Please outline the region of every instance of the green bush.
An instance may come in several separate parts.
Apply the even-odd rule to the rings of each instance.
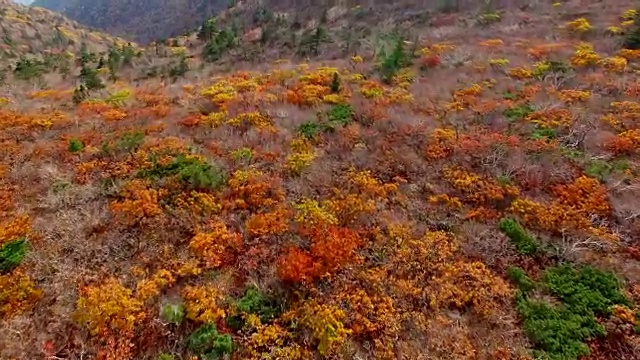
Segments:
[[[507,274],[512,281],[518,286],[519,290],[525,293],[535,289],[536,285],[534,281],[528,277],[524,270],[518,267],[511,267],[507,270]]]
[[[243,297],[239,299],[236,305],[241,312],[258,315],[263,323],[271,320],[277,316],[279,312],[279,310],[274,300],[253,286],[246,289]]]
[[[535,345],[534,355],[540,359],[559,360],[571,360],[576,359],[580,356],[586,356],[590,354],[589,348],[585,342],[595,337],[604,335],[604,327],[597,323],[596,319],[592,316],[574,313],[563,306],[555,307],[542,301],[526,299],[519,293],[517,309],[523,319],[523,328],[525,332]]]
[[[84,144],[79,139],[75,138],[74,138],[69,141],[69,143],[68,148],[69,152],[73,153],[81,151],[84,149]]]
[[[27,251],[27,243],[26,239],[22,238],[20,239],[12,240],[5,244],[0,248],[0,273],[6,273],[12,270],[20,264],[26,255]]]
[[[640,9],[634,22],[634,28],[628,32],[623,41],[622,47],[626,49],[636,50],[640,49]]]
[[[588,266],[578,268],[568,265],[560,265],[546,270],[543,279],[546,288],[554,295],[561,299],[574,313],[602,315],[609,314],[611,306],[616,304],[631,305],[628,300],[620,291],[622,285],[620,281],[614,274],[607,272]]]
[[[539,246],[535,238],[528,234],[524,228],[515,220],[511,218],[502,218],[499,222],[499,229],[507,235],[520,254],[528,255],[535,255],[539,250]]]
[[[600,181],[604,181],[613,173],[617,171],[623,171],[629,168],[629,163],[625,160],[620,160],[611,162],[607,162],[602,160],[595,159],[588,162],[585,166],[584,170],[585,174],[591,177],[599,179]]]
[[[397,37],[393,50],[387,55],[383,49],[380,53],[380,58],[381,60],[378,68],[383,80],[389,84],[397,72],[404,67],[411,65],[411,60],[404,47],[404,37]]]
[[[534,108],[529,104],[524,104],[526,105],[521,105],[511,108],[504,110],[503,114],[508,120],[513,121],[521,120],[534,111]]]
[[[157,360],[175,360],[175,356],[170,354],[164,353],[162,353],[158,355]]]
[[[226,354],[231,354],[233,351],[233,342],[230,335],[227,334],[223,335],[219,334],[215,324],[211,323],[208,323],[201,326],[192,333],[187,339],[187,348],[205,359],[218,359],[222,357]]]
[[[249,286],[245,291],[243,296],[239,299],[233,305],[237,311],[236,315],[227,318],[227,325],[234,330],[240,330],[245,326],[244,319],[246,314],[252,314],[258,316],[263,323],[267,323],[276,317],[281,312],[275,299],[265,294],[255,287]]]
[[[180,325],[184,319],[185,311],[184,305],[180,304],[164,304],[161,309],[161,317],[164,322],[177,325]]]
[[[143,143],[145,136],[144,132],[140,131],[136,131],[132,132],[129,132],[125,134],[118,140],[116,145],[119,150],[129,152],[137,150]]]
[[[297,129],[299,134],[308,139],[312,139],[321,131],[322,127],[320,123],[312,121],[308,121],[306,122],[301,124]]]
[[[331,84],[330,85],[331,92],[335,94],[340,92],[341,86],[340,78],[337,72],[336,71],[333,75]]]
[[[517,309],[523,320],[523,329],[536,347],[535,355],[541,359],[562,360],[574,360],[581,356],[588,356],[590,352],[586,342],[596,337],[605,335],[605,329],[597,320],[597,316],[609,315],[611,306],[618,304],[630,306],[630,302],[621,292],[622,285],[614,274],[587,266],[577,267],[565,264],[547,269],[542,276],[541,289],[549,292],[562,302],[557,306],[538,299],[528,298],[526,289],[534,286],[521,269],[510,270],[510,277],[522,287],[516,294]]]
[[[530,137],[532,139],[537,140],[542,139],[546,139],[551,140],[556,138],[557,137],[557,133],[555,129],[543,128],[535,128],[532,133]]]
[[[14,69],[14,76],[19,79],[24,80],[29,80],[40,77],[47,72],[47,68],[45,67],[44,63],[40,61],[35,59],[21,58],[17,63]]]
[[[139,177],[160,179],[168,177],[177,177],[183,183],[191,188],[197,189],[218,188],[224,185],[226,179],[222,170],[211,165],[199,159],[194,158],[190,158],[184,155],[180,155],[167,165],[161,165],[155,162],[152,168],[139,171],[138,174]]]
[[[352,106],[349,104],[338,104],[333,106],[327,114],[328,121],[331,125],[335,124],[345,126],[351,123],[353,116],[354,112]]]

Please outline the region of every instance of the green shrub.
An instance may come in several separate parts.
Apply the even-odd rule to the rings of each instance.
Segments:
[[[503,19],[500,13],[494,12],[487,12],[478,16],[478,23],[482,25],[487,25],[499,22]]]
[[[129,132],[125,134],[118,140],[116,145],[118,150],[125,151],[129,152],[134,151],[140,147],[143,144],[145,136],[144,132],[140,131],[136,131],[132,132]]]
[[[599,179],[600,181],[604,181],[613,173],[617,171],[623,171],[629,168],[629,163],[625,160],[620,160],[611,162],[607,162],[602,160],[594,159],[587,163],[584,170],[585,174],[591,177]]]
[[[319,133],[322,128],[322,124],[312,121],[308,121],[306,122],[301,124],[297,129],[299,134],[308,139],[312,139],[313,138]]]
[[[525,293],[535,289],[536,285],[534,281],[528,277],[524,270],[518,267],[511,267],[507,269],[507,274],[512,281],[518,286],[519,290]]]
[[[81,151],[84,149],[84,144],[80,140],[76,138],[72,138],[69,142],[68,148],[69,152],[73,153]]]
[[[14,69],[14,76],[19,79],[24,80],[30,80],[36,78],[40,78],[47,70],[43,62],[35,59],[21,58],[17,63]]]
[[[340,78],[337,72],[336,71],[333,75],[331,85],[330,83],[330,88],[332,93],[339,93],[341,88],[341,85]]]
[[[351,123],[353,116],[354,112],[352,106],[349,104],[338,104],[333,106],[327,114],[328,121],[331,125],[335,124],[345,126]]]
[[[542,300],[529,298],[524,290],[530,288],[531,284],[522,270],[510,270],[510,276],[524,288],[516,294],[517,309],[523,320],[523,329],[536,347],[535,355],[541,359],[574,360],[581,356],[588,356],[590,352],[586,342],[596,337],[605,335],[605,329],[597,320],[597,316],[609,315],[611,306],[618,304],[630,306],[630,302],[621,292],[622,285],[614,274],[587,266],[577,267],[565,264],[547,269],[543,274],[541,286],[561,301],[560,305],[553,305]]]
[[[537,358],[555,360],[574,360],[581,356],[586,356],[590,354],[589,348],[585,342],[595,337],[604,335],[604,327],[596,322],[595,317],[581,314],[577,314],[561,306],[555,307],[542,301],[525,299],[522,294],[518,294],[517,309],[523,319],[523,329],[536,347],[534,354]]]
[[[137,173],[139,177],[160,179],[175,176],[183,183],[191,188],[197,189],[218,188],[224,185],[226,179],[222,170],[211,165],[197,158],[191,158],[181,154],[168,164],[162,165],[155,162],[151,169],[142,170]]]
[[[555,129],[543,128],[535,128],[532,133],[530,137],[532,139],[537,140],[542,139],[546,139],[551,140],[556,138],[557,137],[557,133]]]
[[[243,147],[233,151],[231,154],[231,156],[233,160],[238,162],[242,161],[245,162],[249,162],[251,161],[253,157],[253,153],[252,149],[247,147]]]
[[[502,113],[508,120],[513,121],[521,120],[534,111],[534,108],[529,104],[520,105],[512,108],[507,109]]]
[[[262,322],[266,322],[276,317],[279,312],[279,310],[274,300],[255,287],[252,286],[247,288],[242,298],[239,299],[236,305],[239,311],[246,313],[254,314],[259,316]]]
[[[629,301],[620,291],[622,285],[620,281],[614,274],[607,272],[588,266],[576,268],[570,265],[560,265],[546,270],[543,279],[546,288],[554,295],[561,299],[573,313],[603,315],[610,313],[610,307],[617,304],[630,305]]]
[[[5,273],[10,271],[19,265],[22,261],[26,255],[27,251],[27,243],[26,239],[22,238],[20,239],[12,240],[5,244],[0,248],[0,273]]]
[[[177,325],[180,325],[184,319],[185,311],[184,305],[180,304],[164,304],[161,309],[161,317],[164,322]]]
[[[162,353],[158,355],[157,360],[175,360],[175,356],[170,354],[164,353]]]
[[[539,250],[539,246],[535,238],[528,234],[524,228],[515,220],[510,218],[502,218],[499,223],[499,229],[507,235],[520,254],[528,255],[535,255]]]
[[[203,359],[218,359],[227,354],[231,354],[233,351],[233,342],[230,335],[227,334],[223,335],[219,334],[215,324],[211,323],[208,323],[201,326],[192,333],[187,339],[187,348],[193,352],[200,355]]]
[[[249,286],[245,291],[243,296],[239,299],[233,305],[237,311],[236,315],[227,318],[227,325],[234,330],[239,330],[243,328],[245,324],[244,319],[246,314],[252,314],[258,316],[263,323],[267,323],[276,317],[281,312],[275,299],[265,294],[255,287]]]
[[[626,49],[636,50],[640,49],[640,9],[634,21],[634,28],[629,31],[626,35],[623,41],[622,47]]]
[[[384,49],[380,52],[380,58],[381,60],[378,68],[383,80],[389,84],[397,72],[404,67],[411,65],[411,60],[406,51],[404,45],[405,42],[403,37],[397,37],[393,50],[387,55]]]
[[[94,90],[99,90],[104,88],[106,86],[102,82],[98,76],[97,70],[86,65],[82,67],[79,77],[82,82],[88,91]]]

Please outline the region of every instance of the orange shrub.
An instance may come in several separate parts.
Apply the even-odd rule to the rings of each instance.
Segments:
[[[232,249],[240,247],[242,243],[242,239],[241,234],[229,232],[224,222],[217,220],[211,222],[209,226],[209,230],[205,232],[199,232],[193,237],[189,245],[190,250],[199,257],[200,257],[207,268],[214,268],[220,266],[223,262],[225,253],[228,249]]]
[[[158,190],[154,189],[149,189],[144,181],[138,180],[133,180],[124,187],[123,200],[116,200],[111,203],[111,209],[117,218],[125,224],[132,225],[144,219],[153,218],[161,215],[163,211],[159,201],[163,197],[168,193],[163,189]]]
[[[0,276],[0,319],[8,318],[19,314],[29,309],[42,298],[43,294],[41,290],[35,288],[35,285],[29,277],[19,270],[15,270],[11,273]]]
[[[28,215],[22,215],[14,218],[10,221],[1,225],[0,226],[0,246],[7,242],[23,237],[29,234],[31,227],[30,223],[30,219]]]
[[[226,317],[226,313],[219,305],[223,299],[223,294],[214,286],[201,285],[199,286],[187,286],[183,289],[182,294],[185,304],[187,318],[202,323],[211,322],[215,322]]]
[[[88,286],[80,290],[80,297],[77,303],[77,309],[75,315],[76,321],[87,325],[91,333],[94,335],[112,330],[115,331],[132,331],[138,322],[146,316],[143,310],[143,302],[137,299],[133,294],[131,290],[125,287],[116,278],[110,278],[100,285]]]
[[[290,247],[285,252],[285,254],[281,256],[278,262],[278,275],[283,281],[298,282],[303,282],[312,281],[317,275],[316,265],[313,258],[308,252],[296,247]]]
[[[258,237],[272,235],[277,235],[285,233],[289,227],[288,223],[291,216],[291,214],[289,210],[283,207],[280,207],[270,212],[256,214],[252,216],[247,220],[246,225],[247,231],[251,236]]]

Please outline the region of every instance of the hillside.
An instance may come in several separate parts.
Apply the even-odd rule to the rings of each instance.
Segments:
[[[249,26],[259,21],[261,12],[254,10],[267,9],[282,16],[307,20],[320,14],[324,10],[339,5],[347,9],[359,6],[363,12],[377,13],[384,18],[390,18],[390,15],[409,18],[428,11],[466,9],[478,7],[479,2],[475,0],[444,0],[398,1],[376,0],[347,2],[335,0],[317,2],[305,0],[212,0],[95,0],[91,1],[75,0],[34,0],[33,5],[61,12],[66,16],[87,26],[140,42],[145,43],[179,35],[194,28],[195,24],[200,23],[210,16],[214,16],[227,9],[235,9],[241,13],[249,9],[253,10],[243,17],[243,26]],[[524,6],[530,3],[525,0],[493,0],[494,5]],[[374,19],[367,17],[373,25]]]
[[[1,0],[3,36],[13,36],[0,87],[0,359],[145,360],[274,359],[627,360],[640,359],[640,17],[633,1],[538,3],[522,8],[509,1],[478,9],[461,6],[440,13],[407,7],[339,7],[283,12],[257,4],[238,4],[183,35],[140,47],[88,31],[59,15],[37,8],[29,9]],[[66,72],[47,53],[64,51]],[[54,29],[66,35],[63,44],[48,39]]]
[[[228,3],[224,0],[208,1],[202,0],[147,0],[143,1],[131,0],[95,0],[90,2],[77,0],[36,0],[33,5],[59,11],[70,18],[88,26],[142,42],[147,42],[177,35],[185,31],[193,29],[197,23],[202,22],[207,16],[212,15],[225,8]]]
[[[115,44],[125,44],[125,41],[116,37],[93,31],[80,25],[76,22],[72,21],[58,13],[46,9],[23,6],[15,3],[10,0],[0,0],[1,9],[0,14],[0,37],[2,41],[0,45],[0,62],[18,58],[25,55],[34,55],[40,56],[44,53],[53,54],[58,54],[66,52],[76,53],[84,45],[88,51],[98,52],[104,51]]]

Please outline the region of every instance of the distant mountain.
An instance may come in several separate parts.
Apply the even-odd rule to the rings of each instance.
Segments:
[[[90,1],[74,0],[36,0],[32,5],[46,8],[60,12],[72,19],[86,25],[106,31],[113,34],[133,39],[140,42],[147,42],[176,35],[196,27],[209,16],[214,14],[227,7],[229,0],[94,0]]]

